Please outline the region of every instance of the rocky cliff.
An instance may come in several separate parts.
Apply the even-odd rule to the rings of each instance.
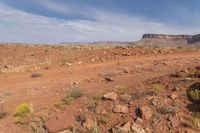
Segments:
[[[144,34],[142,37],[142,39],[140,41],[136,42],[136,46],[138,43],[138,45],[142,45],[157,46],[190,46],[194,44],[199,46],[200,44],[200,34],[198,35],[174,35],[158,34]]]
[[[192,38],[188,39],[188,44],[200,43],[200,34],[192,36]]]
[[[144,34],[142,37],[142,39],[162,39],[175,40],[179,40],[186,39],[187,40],[192,38],[192,36],[190,35],[172,35],[158,34]]]

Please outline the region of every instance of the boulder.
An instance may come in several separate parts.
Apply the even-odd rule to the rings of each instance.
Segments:
[[[142,116],[143,117],[147,120],[150,120],[153,115],[153,111],[150,107],[146,106],[144,106],[139,109]]]
[[[174,128],[179,127],[177,126],[181,123],[180,122],[177,117],[169,117],[169,120],[173,128],[174,126]]]
[[[51,119],[47,120],[45,124],[44,125],[44,126],[47,130],[49,133],[53,133],[63,131],[72,127],[73,127],[75,120],[75,119],[72,112],[69,111],[68,113],[62,114],[58,116],[50,118]]]
[[[177,94],[175,92],[171,94],[170,98],[174,100],[174,99],[178,98]]]
[[[129,109],[127,106],[119,105],[115,105],[114,109],[113,110],[114,113],[128,113]]]
[[[92,118],[88,117],[87,117],[85,121],[83,123],[83,127],[88,128],[86,129],[91,130],[94,124],[94,120]]]
[[[142,126],[135,123],[133,123],[133,126],[132,124],[131,128],[134,133],[145,133],[145,131],[142,127]]]
[[[111,92],[106,94],[103,96],[104,99],[109,100],[116,101],[117,97],[117,94],[115,92]]]

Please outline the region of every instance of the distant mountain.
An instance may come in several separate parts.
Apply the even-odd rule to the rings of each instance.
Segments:
[[[142,37],[142,39],[134,43],[137,45],[141,45],[156,46],[162,46],[167,47],[167,46],[171,47],[186,46],[200,46],[200,34],[198,35],[174,35],[158,34],[144,34]]]

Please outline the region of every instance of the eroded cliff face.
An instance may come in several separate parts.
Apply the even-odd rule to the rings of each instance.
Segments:
[[[199,43],[200,41],[200,34],[192,36],[193,37],[188,40],[188,44]]]
[[[176,40],[188,40],[192,38],[192,35],[172,35],[158,34],[144,34],[142,38],[143,39],[161,39]]]
[[[135,43],[141,45],[158,46],[189,46],[195,44],[193,45],[198,45],[199,47],[200,43],[200,34],[198,35],[173,35],[157,34],[145,34],[141,37],[143,38],[139,41]]]

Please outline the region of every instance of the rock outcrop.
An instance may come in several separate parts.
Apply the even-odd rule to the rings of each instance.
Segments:
[[[192,38],[192,35],[172,35],[158,34],[144,34],[142,38],[143,39],[160,39],[175,40],[186,40],[186,41]]]
[[[188,43],[191,44],[200,42],[200,34],[192,36],[192,38],[188,39]]]
[[[195,46],[193,45],[198,46],[200,45],[200,34],[198,35],[174,35],[158,34],[144,34],[142,37],[142,39],[140,41],[136,42],[136,45],[140,45],[157,46]]]

